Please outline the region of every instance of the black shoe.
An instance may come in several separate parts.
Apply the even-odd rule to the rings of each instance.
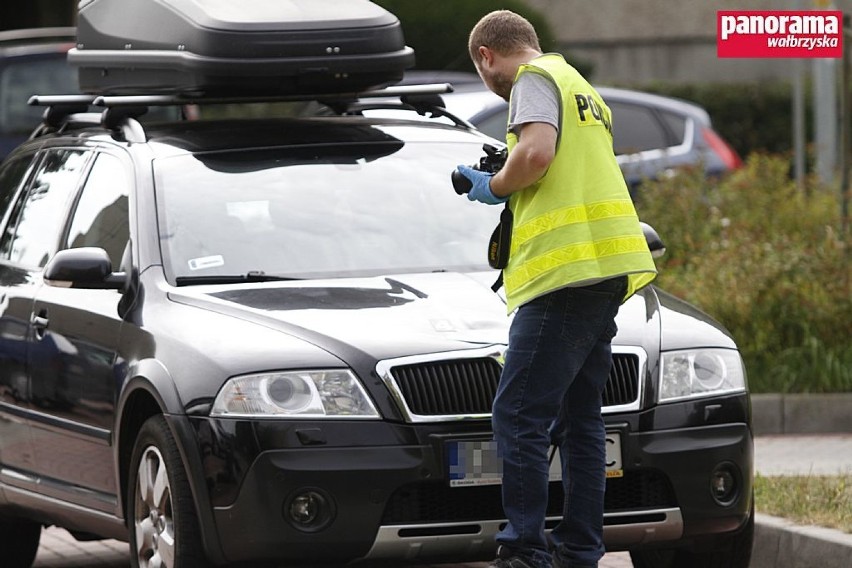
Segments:
[[[534,564],[529,559],[513,554],[512,551],[502,546],[499,546],[497,552],[497,558],[488,565],[488,568],[536,568]]]
[[[567,561],[560,560],[554,552],[553,557],[553,568],[597,568],[599,564],[589,565],[585,564],[581,565],[572,563],[566,560]]]
[[[548,539],[549,549],[552,555],[552,568],[598,568],[598,564],[591,565],[585,564],[576,564],[569,561],[560,559],[554,543]]]

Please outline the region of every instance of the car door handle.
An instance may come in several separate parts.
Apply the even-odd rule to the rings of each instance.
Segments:
[[[44,333],[49,323],[49,318],[46,316],[48,315],[46,310],[42,310],[36,315],[35,313],[31,318],[31,324],[35,331],[36,337],[41,340],[44,336]]]

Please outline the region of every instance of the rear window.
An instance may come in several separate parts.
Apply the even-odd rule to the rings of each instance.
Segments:
[[[29,134],[40,122],[44,108],[28,106],[27,101],[34,94],[46,95],[75,93],[79,92],[76,70],[72,70],[66,61],[64,53],[58,53],[53,56],[37,58],[21,58],[0,67],[0,132],[7,134]]]

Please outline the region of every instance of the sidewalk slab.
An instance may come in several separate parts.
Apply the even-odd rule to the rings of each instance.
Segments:
[[[756,519],[754,548],[750,568],[805,568],[809,567],[830,568],[849,568],[852,564],[852,535],[835,530],[820,527],[796,525],[788,520],[758,513]]]

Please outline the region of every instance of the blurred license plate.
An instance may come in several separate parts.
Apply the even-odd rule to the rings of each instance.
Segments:
[[[500,484],[502,477],[502,462],[498,455],[496,443],[492,440],[481,441],[454,441],[448,443],[449,483],[451,487],[459,487]],[[607,438],[606,449],[607,477],[622,477],[623,473],[620,434],[607,432]],[[549,477],[550,481],[557,481],[561,479],[561,468],[558,450],[555,450],[551,459]]]

